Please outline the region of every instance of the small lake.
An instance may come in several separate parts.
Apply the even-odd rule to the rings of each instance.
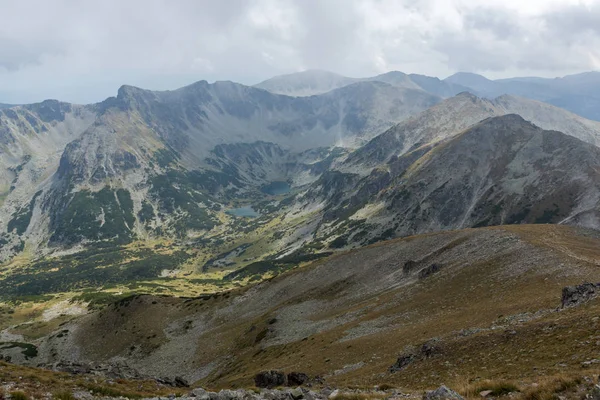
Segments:
[[[239,217],[247,217],[254,218],[259,216],[261,215],[250,206],[245,206],[243,207],[231,209],[226,211],[226,213]]]
[[[283,181],[274,181],[266,185],[261,188],[261,192],[271,195],[275,196],[285,194],[290,192],[291,188],[289,184],[287,182]]]

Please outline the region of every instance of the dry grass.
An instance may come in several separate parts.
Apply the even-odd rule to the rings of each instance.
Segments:
[[[467,399],[481,399],[480,392],[490,390],[491,397],[499,397],[506,396],[510,394],[510,398],[520,400],[555,400],[560,397],[569,399],[582,398],[591,391],[598,375],[598,370],[589,370],[587,374],[566,373],[562,373],[546,376],[539,376],[533,379],[520,380],[519,382],[490,380],[471,382],[467,380],[455,384],[454,388]]]
[[[54,393],[53,392],[52,398],[58,400],[75,400],[75,398],[72,392],[68,391],[62,391]]]
[[[267,369],[305,372],[312,376],[327,376],[327,383],[333,386],[371,388],[383,382],[388,386],[418,391],[432,388],[442,383],[475,397],[483,390],[490,390],[499,395],[518,388],[522,391],[518,396],[541,396],[545,390],[554,393],[561,387],[540,381],[536,387],[529,385],[541,376],[555,376],[567,368],[583,377],[581,362],[597,357],[600,323],[590,323],[593,316],[600,315],[600,301],[593,301],[583,306],[557,312],[562,287],[587,280],[600,281],[600,240],[579,236],[572,228],[541,225],[496,228],[433,234],[382,243],[370,247],[374,258],[360,261],[369,278],[391,262],[386,261],[374,266],[375,258],[388,251],[413,243],[428,241],[420,255],[434,254],[429,262],[442,262],[445,266],[439,274],[405,285],[391,285],[381,291],[371,291],[359,299],[340,303],[341,307],[319,309],[307,318],[307,322],[333,320],[350,314],[357,315],[355,319],[284,344],[266,345],[269,335],[261,341],[258,335],[269,328],[268,322],[281,308],[310,299],[324,305],[343,299],[345,293],[361,290],[368,281],[352,281],[361,271],[347,279],[312,281],[306,291],[281,303],[274,302],[251,317],[225,319],[223,324],[212,327],[206,335],[193,339],[211,346],[200,346],[193,358],[200,366],[227,355],[234,355],[235,361],[217,368],[218,372],[198,383],[211,388],[249,387],[256,372]],[[238,294],[246,294],[247,288],[203,299],[141,298],[117,309],[108,309],[88,319],[89,325],[80,327],[82,346],[87,342],[87,354],[106,358],[122,354],[134,343],[143,343],[148,353],[165,342],[163,328],[176,321],[196,320],[229,306]],[[350,267],[365,249],[321,260],[306,268],[299,268],[262,285],[267,288],[274,286],[285,292],[287,282],[296,280],[296,286],[312,272],[321,272],[335,262],[339,268]],[[499,233],[504,238],[525,243],[525,251],[516,255],[508,252],[481,259],[466,257],[451,265],[446,263],[448,253],[473,254],[477,256],[491,245],[480,239],[479,232]],[[419,346],[433,337],[440,338],[443,351],[438,356],[416,361],[405,370],[392,374],[387,372],[405,346]],[[392,321],[385,329],[345,341],[348,331],[361,325],[388,318]],[[489,327],[507,323],[509,316],[546,309],[546,314],[494,330]],[[144,391],[134,386],[127,385],[114,389],[133,396]],[[338,375],[331,372],[362,362],[362,367]],[[462,328],[484,328],[480,332],[462,335]],[[568,391],[569,381],[563,381],[564,391]]]
[[[522,391],[517,385],[512,382],[506,381],[485,380],[485,381],[457,386],[456,390],[461,394],[467,398],[481,398],[480,393],[486,391],[490,391],[490,395],[494,397],[498,397],[510,394],[511,393],[517,393]]]
[[[133,399],[138,399],[144,397],[164,397],[170,394],[180,395],[186,393],[186,390],[167,387],[158,384],[154,381],[133,381],[125,380],[109,381],[96,375],[90,376],[74,375],[36,368],[21,366],[0,362],[0,382],[13,382],[16,386],[14,391],[10,393],[13,400],[27,400],[31,398],[42,398],[48,393],[53,393],[53,397],[60,400],[73,400],[72,392],[86,390],[102,396],[121,397]],[[15,398],[15,394],[23,397]]]
[[[522,400],[553,400],[561,396],[568,398],[575,398],[584,393],[588,392],[592,388],[593,384],[590,378],[586,380],[582,376],[574,375],[559,375],[548,377],[544,377],[540,379],[523,393]]]
[[[21,391],[12,391],[9,393],[11,397],[11,400],[29,400],[29,396],[25,393]]]

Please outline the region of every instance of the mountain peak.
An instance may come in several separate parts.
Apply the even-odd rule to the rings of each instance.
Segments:
[[[459,93],[454,97],[459,98],[466,98],[474,100],[481,100],[481,98],[472,93],[468,91],[464,91]]]
[[[118,90],[117,95],[117,99],[124,100],[122,99],[130,98],[131,96],[145,92],[147,92],[147,90],[137,87],[129,85],[122,85]]]
[[[347,85],[357,81],[357,79],[345,77],[332,72],[321,70],[308,70],[299,72],[277,76],[254,85],[254,87],[266,90],[276,94],[281,94],[293,96],[307,96],[324,93]]]
[[[445,80],[450,81],[456,80],[459,79],[469,79],[474,80],[476,79],[482,81],[492,81],[482,75],[470,72],[458,72],[446,78]]]

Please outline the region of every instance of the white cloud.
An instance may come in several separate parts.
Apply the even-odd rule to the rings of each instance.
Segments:
[[[154,89],[169,89],[199,80],[232,80],[250,84],[274,75],[309,68],[327,69],[351,76],[367,76],[394,69],[443,77],[459,70],[467,70],[495,77],[530,75],[552,76],[599,68],[600,55],[600,0],[326,0],[177,0],[118,0],[86,1],[0,0],[3,19],[0,28],[0,102],[28,102],[51,98],[80,102],[98,101],[115,93],[120,84],[131,84]]]

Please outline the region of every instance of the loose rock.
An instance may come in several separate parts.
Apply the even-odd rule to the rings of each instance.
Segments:
[[[437,389],[433,391],[426,392],[423,397],[424,400],[464,400],[464,398],[457,393],[443,385]]]

